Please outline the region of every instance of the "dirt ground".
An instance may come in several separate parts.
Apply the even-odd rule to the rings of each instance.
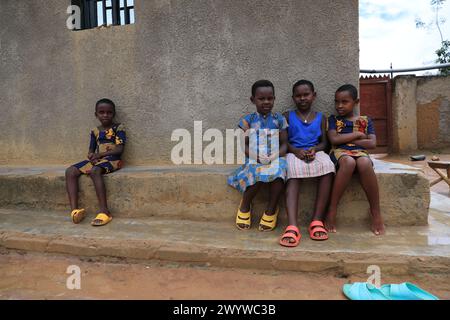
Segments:
[[[446,150],[424,151],[416,151],[413,155],[425,155],[426,159],[423,161],[412,161],[409,159],[409,155],[389,155],[385,154],[375,155],[377,159],[394,163],[399,163],[412,166],[418,168],[422,169],[429,180],[433,181],[440,177],[438,175],[433,169],[431,169],[426,162],[431,161],[432,156],[436,156],[439,157],[440,161],[450,161],[450,149],[444,149]],[[446,182],[442,181],[433,186],[430,190],[449,197],[450,197],[450,188]]]
[[[341,290],[343,284],[359,281],[366,281],[369,275],[349,276],[338,274],[329,274],[225,269],[183,264],[150,262],[127,262],[119,259],[105,258],[82,258],[15,251],[1,250],[0,255],[0,299],[153,299],[208,300],[212,299],[223,300],[297,300],[310,299],[337,300],[346,299]],[[443,299],[450,299],[450,275],[386,276],[381,275],[381,283],[389,283],[412,282]],[[80,289],[69,290],[65,284],[72,273],[67,273],[67,268],[72,265],[78,266],[81,272]]]
[[[132,262],[110,258],[83,258],[5,250],[0,248],[0,299],[182,299],[197,299],[201,300],[218,299],[242,300],[249,299],[287,300],[316,299],[346,299],[342,292],[342,284],[360,281],[366,281],[369,275],[350,276],[329,273],[325,274],[209,268],[204,266],[170,263],[136,261]],[[450,275],[382,276],[381,283],[389,283],[412,282],[442,299],[450,299]],[[410,162],[408,156],[396,156],[376,155],[377,158],[387,161],[411,165],[422,169],[431,181],[438,177],[427,165],[426,161]],[[66,286],[66,281],[71,274],[65,273],[70,265],[77,265],[81,271],[81,289],[69,290]],[[442,182],[432,187],[433,191],[449,196],[449,188],[446,183]],[[450,161],[450,150],[444,154],[437,152],[423,152],[429,160],[435,153],[443,161]]]

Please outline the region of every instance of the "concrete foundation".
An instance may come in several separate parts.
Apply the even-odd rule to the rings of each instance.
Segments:
[[[241,196],[238,192],[226,184],[226,176],[235,168],[214,166],[188,167],[128,167],[105,177],[114,220],[107,226],[96,228],[89,225],[96,212],[96,199],[93,187],[88,177],[81,177],[81,201],[88,210],[88,217],[78,225],[71,223],[65,190],[64,168],[58,167],[32,168],[0,167],[0,246],[4,248],[95,257],[115,257],[131,259],[169,261],[211,266],[288,271],[331,272],[345,275],[365,273],[369,265],[378,265],[384,274],[403,275],[422,273],[448,273],[450,262],[449,240],[450,206],[448,197],[433,194],[430,207],[429,183],[420,170],[410,167],[373,160],[381,192],[381,204],[387,227],[387,235],[375,237],[367,225],[368,203],[355,176],[343,198],[338,213],[338,234],[331,234],[327,242],[319,242],[309,239],[307,231],[307,218],[312,209],[315,192],[315,181],[306,181],[301,189],[300,206],[301,230],[303,237],[299,247],[289,249],[280,246],[277,241],[287,223],[283,209],[278,227],[271,233],[258,232],[256,226],[264,205],[263,194],[257,199],[252,230],[240,232],[234,225],[235,212]]]
[[[81,224],[76,225],[72,223],[67,212],[28,210],[27,211],[0,209],[0,246],[5,248],[32,251],[95,257],[118,257],[128,259],[155,260],[186,263],[209,266],[273,270],[315,272],[331,272],[345,275],[366,273],[369,266],[374,265],[380,267],[383,275],[406,275],[423,273],[432,274],[448,274],[450,264],[449,229],[450,205],[447,197],[437,195],[433,197],[429,226],[413,227],[388,227],[386,235],[377,237],[370,232],[368,228],[353,227],[342,227],[325,242],[321,242],[310,240],[305,226],[300,228],[303,235],[300,245],[295,248],[283,248],[277,243],[285,225],[280,225],[272,232],[260,232],[254,227],[248,231],[241,231],[234,227],[232,221],[212,222],[165,219],[159,217],[143,218],[129,218],[117,217],[109,224],[100,228],[90,226],[90,220],[94,218],[94,214],[90,214]],[[437,208],[436,203],[444,204],[447,209]]]
[[[239,192],[226,184],[226,176],[233,171],[234,167],[220,166],[166,166],[162,167],[129,167],[105,176],[109,204],[113,214],[118,217],[153,217],[183,219],[198,221],[224,221],[233,222],[241,196]],[[429,182],[418,169],[398,164],[393,165],[374,159],[379,186],[382,213],[387,226],[403,226],[426,225],[428,221],[428,211],[430,199]],[[64,169],[59,167],[33,168],[0,167],[0,208],[44,209],[69,211],[68,202],[65,186]],[[338,208],[338,225],[365,225],[369,223],[368,203],[356,175],[344,195]],[[301,187],[300,198],[300,211],[299,218],[302,224],[306,224],[312,213],[316,190],[316,180],[306,180]],[[82,176],[80,180],[80,204],[93,214],[97,209],[97,200],[92,182],[88,176]],[[267,190],[264,190],[254,202],[254,224],[258,221],[264,209]],[[280,217],[282,222],[287,219],[282,199]]]

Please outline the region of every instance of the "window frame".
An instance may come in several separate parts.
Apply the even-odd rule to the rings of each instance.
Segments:
[[[111,5],[107,7],[106,0],[71,0],[72,5],[75,5],[79,7],[81,11],[81,29],[76,30],[83,30],[88,29],[95,28],[99,26],[116,25],[124,25],[131,24],[131,9],[134,13],[134,22],[135,20],[135,7],[134,3],[129,5],[129,0],[123,0],[124,7],[120,7],[120,0],[111,0]],[[99,19],[97,7],[98,7],[98,3],[101,3],[102,12],[103,16],[103,20],[101,24],[99,24]],[[110,24],[107,23],[108,19],[107,14],[111,10],[112,23]],[[124,13],[124,21],[121,21],[121,11],[125,12]]]

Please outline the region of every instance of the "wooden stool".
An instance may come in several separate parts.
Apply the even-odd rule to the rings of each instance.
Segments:
[[[450,162],[441,161],[431,162],[432,161],[428,162],[429,167],[435,171],[440,177],[430,183],[430,187],[438,183],[443,180],[450,186]],[[446,170],[447,176],[444,176],[446,175],[437,169],[442,169]]]

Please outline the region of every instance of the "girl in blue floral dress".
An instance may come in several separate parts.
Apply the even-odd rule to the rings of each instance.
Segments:
[[[260,80],[253,83],[251,101],[256,107],[256,112],[245,116],[241,119],[238,125],[245,133],[245,163],[228,177],[228,184],[244,194],[236,215],[236,227],[242,230],[248,230],[251,225],[252,201],[264,183],[270,183],[270,196],[268,204],[259,224],[259,231],[270,231],[275,229],[279,210],[278,201],[283,190],[286,177],[286,163],[285,156],[287,149],[287,122],[281,113],[272,113],[275,97],[273,84],[267,80]]]

